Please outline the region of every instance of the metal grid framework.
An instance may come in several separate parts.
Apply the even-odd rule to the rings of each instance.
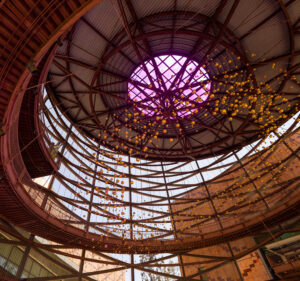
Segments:
[[[296,175],[297,170],[290,172],[292,165],[298,166],[298,139],[297,120],[293,121],[286,133],[281,138],[280,133],[272,139],[262,140],[237,152],[232,152],[222,156],[203,160],[191,160],[187,162],[168,162],[144,160],[120,154],[110,150],[91,139],[87,139],[68,122],[57,108],[50,108],[49,96],[45,93],[43,101],[47,109],[43,114],[43,129],[47,131],[46,140],[50,148],[52,143],[62,143],[57,156],[61,168],[50,178],[28,189],[35,199],[36,203],[41,204],[45,188],[50,191],[52,200],[46,209],[55,217],[71,216],[63,222],[96,234],[104,243],[106,237],[123,241],[116,246],[109,242],[99,245],[103,250],[149,252],[167,252],[186,247],[183,242],[188,242],[191,237],[194,242],[193,248],[198,243],[205,246],[232,239],[230,235],[226,238],[224,228],[232,235],[231,227],[239,225],[246,231],[244,234],[238,233],[236,237],[256,232],[250,228],[245,229],[244,223],[254,221],[263,214],[280,207],[289,197],[298,192],[299,179]],[[212,242],[208,237],[213,233],[219,233]],[[286,137],[289,143],[281,144]],[[199,232],[204,236],[199,238]],[[159,239],[162,243],[158,246]],[[274,141],[273,146],[269,146]]]
[[[280,124],[289,116],[294,114],[297,95],[294,91],[287,93],[281,89],[286,88],[284,80],[278,83],[288,70],[284,67],[290,59],[296,64],[297,52],[288,53],[290,48],[295,41],[285,33],[278,34],[272,30],[268,43],[263,40],[256,40],[254,34],[264,30],[265,18],[260,18],[260,22],[239,38],[229,27],[230,23],[238,32],[241,24],[235,27],[237,15],[236,11],[245,13],[246,6],[240,11],[240,4],[223,1],[217,5],[214,13],[210,10],[209,17],[202,14],[179,10],[180,5],[164,12],[157,1],[153,2],[145,16],[139,19],[135,6],[141,8],[136,2],[118,2],[112,5],[105,0],[94,13],[87,14],[74,26],[57,52],[50,68],[49,79],[58,81],[51,85],[61,110],[89,136],[98,139],[109,148],[123,153],[156,160],[187,160],[193,157],[200,159],[223,154],[234,149],[239,149],[260,137],[270,124],[266,115],[267,104],[271,104],[273,123]],[[190,75],[190,80],[181,90],[209,85],[211,94],[199,107],[199,102],[180,95],[178,102],[195,108],[193,114],[184,117],[165,118],[166,112],[159,108],[149,117],[137,110],[137,103],[128,98],[127,84],[134,85],[145,92],[150,91],[162,92],[156,86],[163,80],[154,57],[162,54],[184,55],[188,58],[170,86],[172,90],[176,85],[191,60],[195,60],[199,63]],[[150,80],[145,83],[134,81],[129,76],[138,66],[142,67]],[[117,15],[115,21],[97,22],[96,13],[104,17],[103,10]],[[285,52],[280,55],[271,48],[266,55],[260,49],[274,46],[279,41],[285,40],[280,47]],[[202,66],[209,78],[203,80],[197,78],[197,82],[193,83],[196,73]],[[272,96],[279,91],[283,92],[279,95],[291,105],[287,107],[279,99],[273,105]],[[152,62],[155,76],[149,74],[145,63]],[[274,63],[283,69],[278,75],[273,67]],[[93,40],[97,47],[97,53],[90,44],[82,44]],[[272,25],[282,20],[277,13],[275,23],[270,19]],[[280,107],[285,114],[279,113],[274,107]],[[223,18],[223,25],[218,21],[218,17]],[[247,50],[244,45],[254,50]],[[80,107],[80,112],[77,117],[77,111]],[[67,75],[66,79],[58,79]],[[154,134],[158,138],[153,141]],[[152,81],[154,76],[158,81]]]
[[[12,180],[12,170],[7,174],[8,182],[25,191],[36,208],[49,216],[49,233],[43,233],[44,237],[62,243],[58,245],[41,243],[36,244],[18,235],[19,242],[81,260],[79,271],[59,278],[78,278],[82,280],[107,271],[83,273],[85,262],[99,262],[99,256],[105,259],[103,263],[115,266],[108,270],[136,269],[179,280],[196,280],[200,275],[235,261],[286,232],[299,230],[280,223],[289,218],[290,210],[296,215],[299,180],[297,173],[299,165],[297,121],[288,123],[283,132],[277,128],[297,113],[299,98],[299,52],[296,47],[299,20],[289,13],[295,1],[274,1],[268,7],[258,3],[256,12],[247,12],[246,1],[221,1],[204,5],[207,13],[191,11],[196,7],[182,5],[181,1],[172,1],[171,5],[148,12],[141,11],[137,1],[119,1],[103,1],[95,9],[95,14],[110,7],[116,14],[119,25],[114,32],[101,33],[107,29],[96,24],[92,11],[79,20],[59,42],[60,47],[49,56],[50,70],[45,69],[39,83],[48,85],[47,90],[41,94],[39,113],[39,130],[44,132],[41,139],[60,166],[45,184],[38,180],[32,181],[18,155],[17,124],[11,121],[8,133],[11,143],[7,150],[10,157],[5,167],[14,166],[16,180]],[[165,47],[174,56],[184,55],[188,62],[194,59],[198,62],[192,76],[202,67],[207,74],[206,79],[198,82],[189,79],[187,89],[210,84],[210,96],[199,104],[185,96],[180,98],[191,105],[191,114],[181,114],[181,106],[176,117],[167,119],[162,109],[153,114],[143,114],[141,103],[129,100],[127,88],[129,83],[152,91],[160,82],[159,71],[155,70],[157,81],[139,85],[129,76],[140,64],[147,73],[145,62],[151,61],[155,67],[155,57],[166,54]],[[236,255],[232,250],[232,241],[243,236],[255,235],[260,232],[269,237],[261,243]],[[198,255],[189,251],[221,243],[225,244],[231,254],[227,257]],[[86,29],[104,42],[97,57],[83,41],[79,44],[78,40]],[[135,253],[172,253],[157,256],[155,261],[140,264],[135,257]],[[264,43],[256,33],[270,29],[271,48],[261,51]],[[180,267],[180,274],[175,276],[161,271],[164,266]],[[189,267],[204,264],[206,269],[192,274],[187,273]],[[235,18],[248,23],[248,28],[240,30]],[[50,232],[51,227],[58,221],[64,225],[55,232]],[[73,255],[67,254],[67,248],[83,250]],[[190,263],[185,260],[188,255],[201,259]],[[117,253],[128,253],[130,258],[124,261]],[[71,241],[67,241],[74,228],[79,230]],[[93,251],[98,257],[90,260],[87,251]],[[276,24],[283,33],[276,37]],[[178,79],[184,73],[179,71],[174,80]],[[55,280],[55,277],[46,277],[41,280]],[[179,259],[175,264],[169,261],[173,258]],[[116,254],[113,258],[103,252]],[[22,226],[30,231],[30,224]],[[66,238],[60,236],[63,228]],[[33,232],[41,234],[36,227]],[[256,43],[251,45],[251,36]]]
[[[37,236],[26,233],[17,228],[13,227],[4,221],[1,221],[0,228],[0,246],[9,247],[10,254],[6,255],[4,251],[0,253],[0,258],[1,262],[0,266],[1,278],[8,281],[19,280],[39,281],[62,280],[85,280],[89,281],[100,280],[123,280],[122,271],[130,268],[150,274],[154,274],[163,278],[186,280],[178,275],[169,274],[160,269],[166,267],[177,267],[181,265],[177,262],[174,262],[174,255],[166,255],[149,262],[143,263],[138,261],[134,264],[128,263],[118,256],[112,257],[106,254],[74,247],[70,247],[44,240]],[[186,262],[183,267],[187,272],[191,268],[198,266],[208,265],[208,268],[202,272],[190,277],[190,280],[199,280],[197,276],[201,274],[208,274],[213,271],[225,266],[231,265],[273,240],[286,233],[300,230],[296,226],[298,221],[294,221],[289,225],[282,225],[286,230],[277,230],[273,232],[273,236],[267,237],[255,247],[245,247],[242,249],[238,249],[232,244],[234,251],[233,256],[222,256],[201,254],[185,252],[181,253],[184,260],[192,257],[198,259],[194,262]],[[45,266],[44,271],[48,271],[48,274],[32,272],[28,264],[28,260],[32,260],[29,264],[38,263]],[[231,245],[222,244],[223,249]],[[88,269],[83,263],[89,264]],[[14,266],[7,267],[7,263]],[[69,259],[72,263],[66,263]],[[38,276],[31,276],[36,273]],[[78,265],[77,269],[74,263]],[[61,259],[65,256],[65,260]]]
[[[150,116],[156,115],[157,117],[161,117],[166,120],[178,117],[184,117],[194,113],[196,111],[194,102],[197,102],[197,108],[199,108],[200,104],[208,98],[210,87],[210,82],[208,81],[207,85],[203,85],[192,87],[185,89],[185,85],[194,84],[198,81],[208,80],[208,77],[203,67],[199,69],[196,74],[192,77],[193,70],[198,69],[198,63],[194,61],[190,61],[186,66],[185,61],[189,58],[173,55],[172,55],[154,57],[156,67],[155,69],[151,59],[144,64],[147,70],[145,72],[143,65],[138,66],[131,75],[130,78],[134,83],[128,83],[128,96],[132,101],[134,106],[143,114]],[[176,75],[184,66],[185,70],[179,79],[178,77],[178,83],[174,82]],[[154,82],[154,86],[150,85],[152,80]],[[140,83],[144,86],[136,85],[135,83]],[[160,110],[161,114],[157,115],[157,114]],[[150,86],[151,89],[145,88]],[[148,78],[148,72],[150,76]]]

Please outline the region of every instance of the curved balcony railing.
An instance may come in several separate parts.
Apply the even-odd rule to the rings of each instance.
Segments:
[[[2,152],[3,168],[9,182],[11,191],[14,191],[11,200],[15,200],[17,209],[23,214],[22,222],[19,222],[24,228],[36,234],[57,242],[72,243],[85,243],[85,247],[95,248],[95,238],[99,241],[99,233],[95,227],[94,231],[86,232],[87,221],[73,212],[65,205],[67,199],[61,197],[53,191],[34,182],[30,176],[23,161],[18,141],[18,120],[16,117],[21,107],[21,98],[15,102],[14,113],[11,114],[9,130],[2,140]],[[276,192],[267,200],[272,207],[270,210],[266,210],[260,215],[255,216],[241,222],[235,219],[221,230],[215,227],[215,223],[210,223],[204,226],[211,230],[197,237],[182,235],[179,239],[183,242],[178,244],[177,240],[161,239],[156,241],[152,240],[146,241],[128,241],[130,248],[128,248],[128,244],[122,248],[122,239],[101,236],[100,241],[96,246],[103,251],[107,251],[105,245],[110,244],[110,250],[115,249],[142,251],[146,244],[150,251],[166,251],[171,252],[179,249],[184,250],[207,246],[253,234],[267,227],[271,227],[276,224],[291,217],[291,211],[295,210],[299,205],[299,199],[296,195],[299,178],[287,178],[286,191]],[[293,161],[299,161],[298,155],[299,145],[299,130],[290,133],[277,144],[277,149],[293,149],[287,158],[281,160],[285,163],[294,163],[293,167],[297,167]],[[260,157],[267,155],[269,151],[265,151]],[[245,166],[241,166],[237,171],[242,171]],[[228,173],[225,172],[224,179],[228,178]],[[222,178],[218,177],[215,179],[222,182]],[[294,144],[293,148],[290,147]]]
[[[296,137],[296,142],[299,138],[298,131],[293,134],[289,131],[278,145],[291,152],[287,158],[276,161],[285,163],[289,169],[294,169],[292,176],[282,180],[276,189],[270,194],[266,189],[263,197],[256,202],[258,207],[265,199],[270,209],[263,209],[251,217],[251,213],[242,215],[238,218],[225,218],[223,222],[224,228],[220,229],[215,217],[204,225],[207,230],[196,237],[196,235],[179,234],[180,243],[175,239],[166,239],[154,240],[148,239],[144,241],[126,241],[126,246],[120,237],[110,237],[100,236],[100,232],[96,227],[92,227],[86,219],[71,211],[67,204],[74,203],[65,197],[36,183],[32,179],[24,162],[19,144],[19,124],[18,120],[23,99],[23,94],[21,90],[11,102],[7,117],[7,132],[1,139],[1,156],[2,160],[0,190],[0,212],[8,218],[33,233],[55,241],[69,245],[80,245],[90,249],[105,251],[117,251],[144,252],[168,252],[184,250],[184,251],[215,244],[253,234],[263,229],[271,227],[290,218],[298,212],[300,203],[298,193],[299,180],[298,176],[299,166],[298,145],[291,150],[291,146],[288,142],[291,137]],[[0,74],[2,84],[28,42],[39,28],[60,5],[57,1],[51,1],[51,5],[47,6],[43,12],[32,22],[31,26],[18,40],[13,49],[9,47],[10,53]],[[40,143],[49,162],[53,161],[49,150],[51,142],[43,137]],[[29,19],[31,9],[8,39],[7,44],[14,38],[16,32],[20,33],[22,24]],[[215,181],[210,181],[209,184],[216,184],[223,179],[218,176]],[[230,176],[225,172],[223,176],[224,182],[228,181]],[[237,170],[244,173],[244,165],[242,162]],[[267,156],[267,151],[258,155],[262,157]],[[88,207],[84,207],[85,212],[89,211]],[[255,182],[259,183],[259,177]],[[249,184],[255,181],[252,179]],[[86,230],[91,227],[90,231]]]

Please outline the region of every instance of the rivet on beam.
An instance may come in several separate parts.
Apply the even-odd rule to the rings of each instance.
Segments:
[[[27,67],[32,74],[36,73],[38,70],[36,66],[35,67],[35,62],[34,61],[30,61],[27,66]]]

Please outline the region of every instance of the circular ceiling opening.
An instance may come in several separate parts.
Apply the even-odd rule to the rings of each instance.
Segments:
[[[174,55],[160,55],[145,61],[136,67],[130,77],[130,82],[128,82],[128,95],[134,106],[145,115],[150,116],[162,116],[166,119],[174,119],[177,117],[187,117],[193,113],[197,113],[201,107],[203,102],[207,100],[211,88],[211,84],[207,73],[203,67],[196,61],[184,56]]]
[[[212,24],[209,17],[196,11],[178,11],[170,14],[167,6],[165,11],[158,12],[154,6],[149,13],[141,15],[142,27],[139,32],[135,27],[135,23],[130,20],[127,28],[123,26],[124,22],[119,19],[117,25],[100,20],[99,24],[92,23],[101,11],[100,7],[92,16],[87,15],[76,24],[68,36],[72,39],[72,45],[66,39],[58,49],[49,70],[49,81],[60,81],[47,84],[54,104],[59,106],[65,117],[86,137],[97,142],[111,150],[126,155],[154,161],[190,161],[191,157],[198,160],[224,155],[232,151],[236,151],[259,139],[262,133],[262,128],[273,127],[268,116],[272,112],[278,125],[295,112],[296,100],[289,94],[283,99],[292,101],[290,108],[277,99],[274,109],[268,109],[272,104],[272,97],[280,82],[273,77],[278,72],[273,66],[272,56],[276,58],[276,53],[263,57],[253,49],[250,54],[238,39],[243,30],[237,34],[217,20]],[[266,42],[259,42],[264,50]],[[211,23],[215,28],[206,30]],[[253,39],[252,45],[256,46],[257,42]],[[60,78],[73,73],[61,81]],[[191,24],[185,25],[187,18]],[[128,27],[131,33],[129,37]]]

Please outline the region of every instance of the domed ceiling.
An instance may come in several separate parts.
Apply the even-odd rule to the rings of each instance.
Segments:
[[[0,141],[1,153],[0,211],[2,217],[32,234],[45,238],[36,243],[31,236],[21,237],[14,232],[14,245],[29,255],[34,248],[76,259],[79,265],[78,272],[56,278],[92,280],[91,276],[130,269],[132,281],[137,271],[179,280],[193,280],[216,277],[213,272],[233,266],[238,280],[243,278],[236,262],[285,233],[298,231],[299,214],[300,160],[299,156],[300,28],[300,2],[295,0],[151,0],[98,0],[38,1],[29,9],[29,1],[5,1],[2,10],[6,29],[2,37],[5,63],[1,71],[1,108],[5,109]],[[15,19],[21,23],[12,33]],[[87,273],[91,261],[97,265]],[[27,265],[22,257],[21,268]]]
[[[297,94],[295,82],[286,80],[299,61],[299,52],[295,52],[295,41],[291,29],[292,13],[288,16],[284,7],[275,1],[138,1],[112,1],[104,0],[77,22],[61,41],[63,45],[57,49],[49,71],[49,81],[55,81],[48,86],[53,101],[73,124],[78,129],[91,139],[95,139],[105,146],[115,151],[146,159],[167,161],[197,159],[202,159],[223,154],[233,150],[238,150],[261,137],[268,128],[281,124],[296,112]]]
[[[46,86],[40,101],[40,125],[44,132],[44,141],[59,166],[47,184],[52,203],[46,211],[66,224],[89,234],[94,240],[87,237],[88,243],[99,250],[120,253],[142,253],[173,252],[215,244],[255,233],[263,228],[261,216],[270,228],[276,214],[282,221],[295,199],[299,180],[294,173],[288,175],[286,167],[297,166],[297,142],[287,143],[286,138],[297,140],[296,120],[290,119],[298,112],[299,98],[298,72],[299,60],[298,41],[290,28],[297,24],[294,13],[296,5],[288,6],[276,1],[112,1],[104,0],[85,15],[57,41],[49,55],[40,79]],[[47,192],[43,187],[37,186],[41,193]],[[287,151],[286,157],[281,153],[282,149]],[[277,129],[286,122],[284,129]]]

